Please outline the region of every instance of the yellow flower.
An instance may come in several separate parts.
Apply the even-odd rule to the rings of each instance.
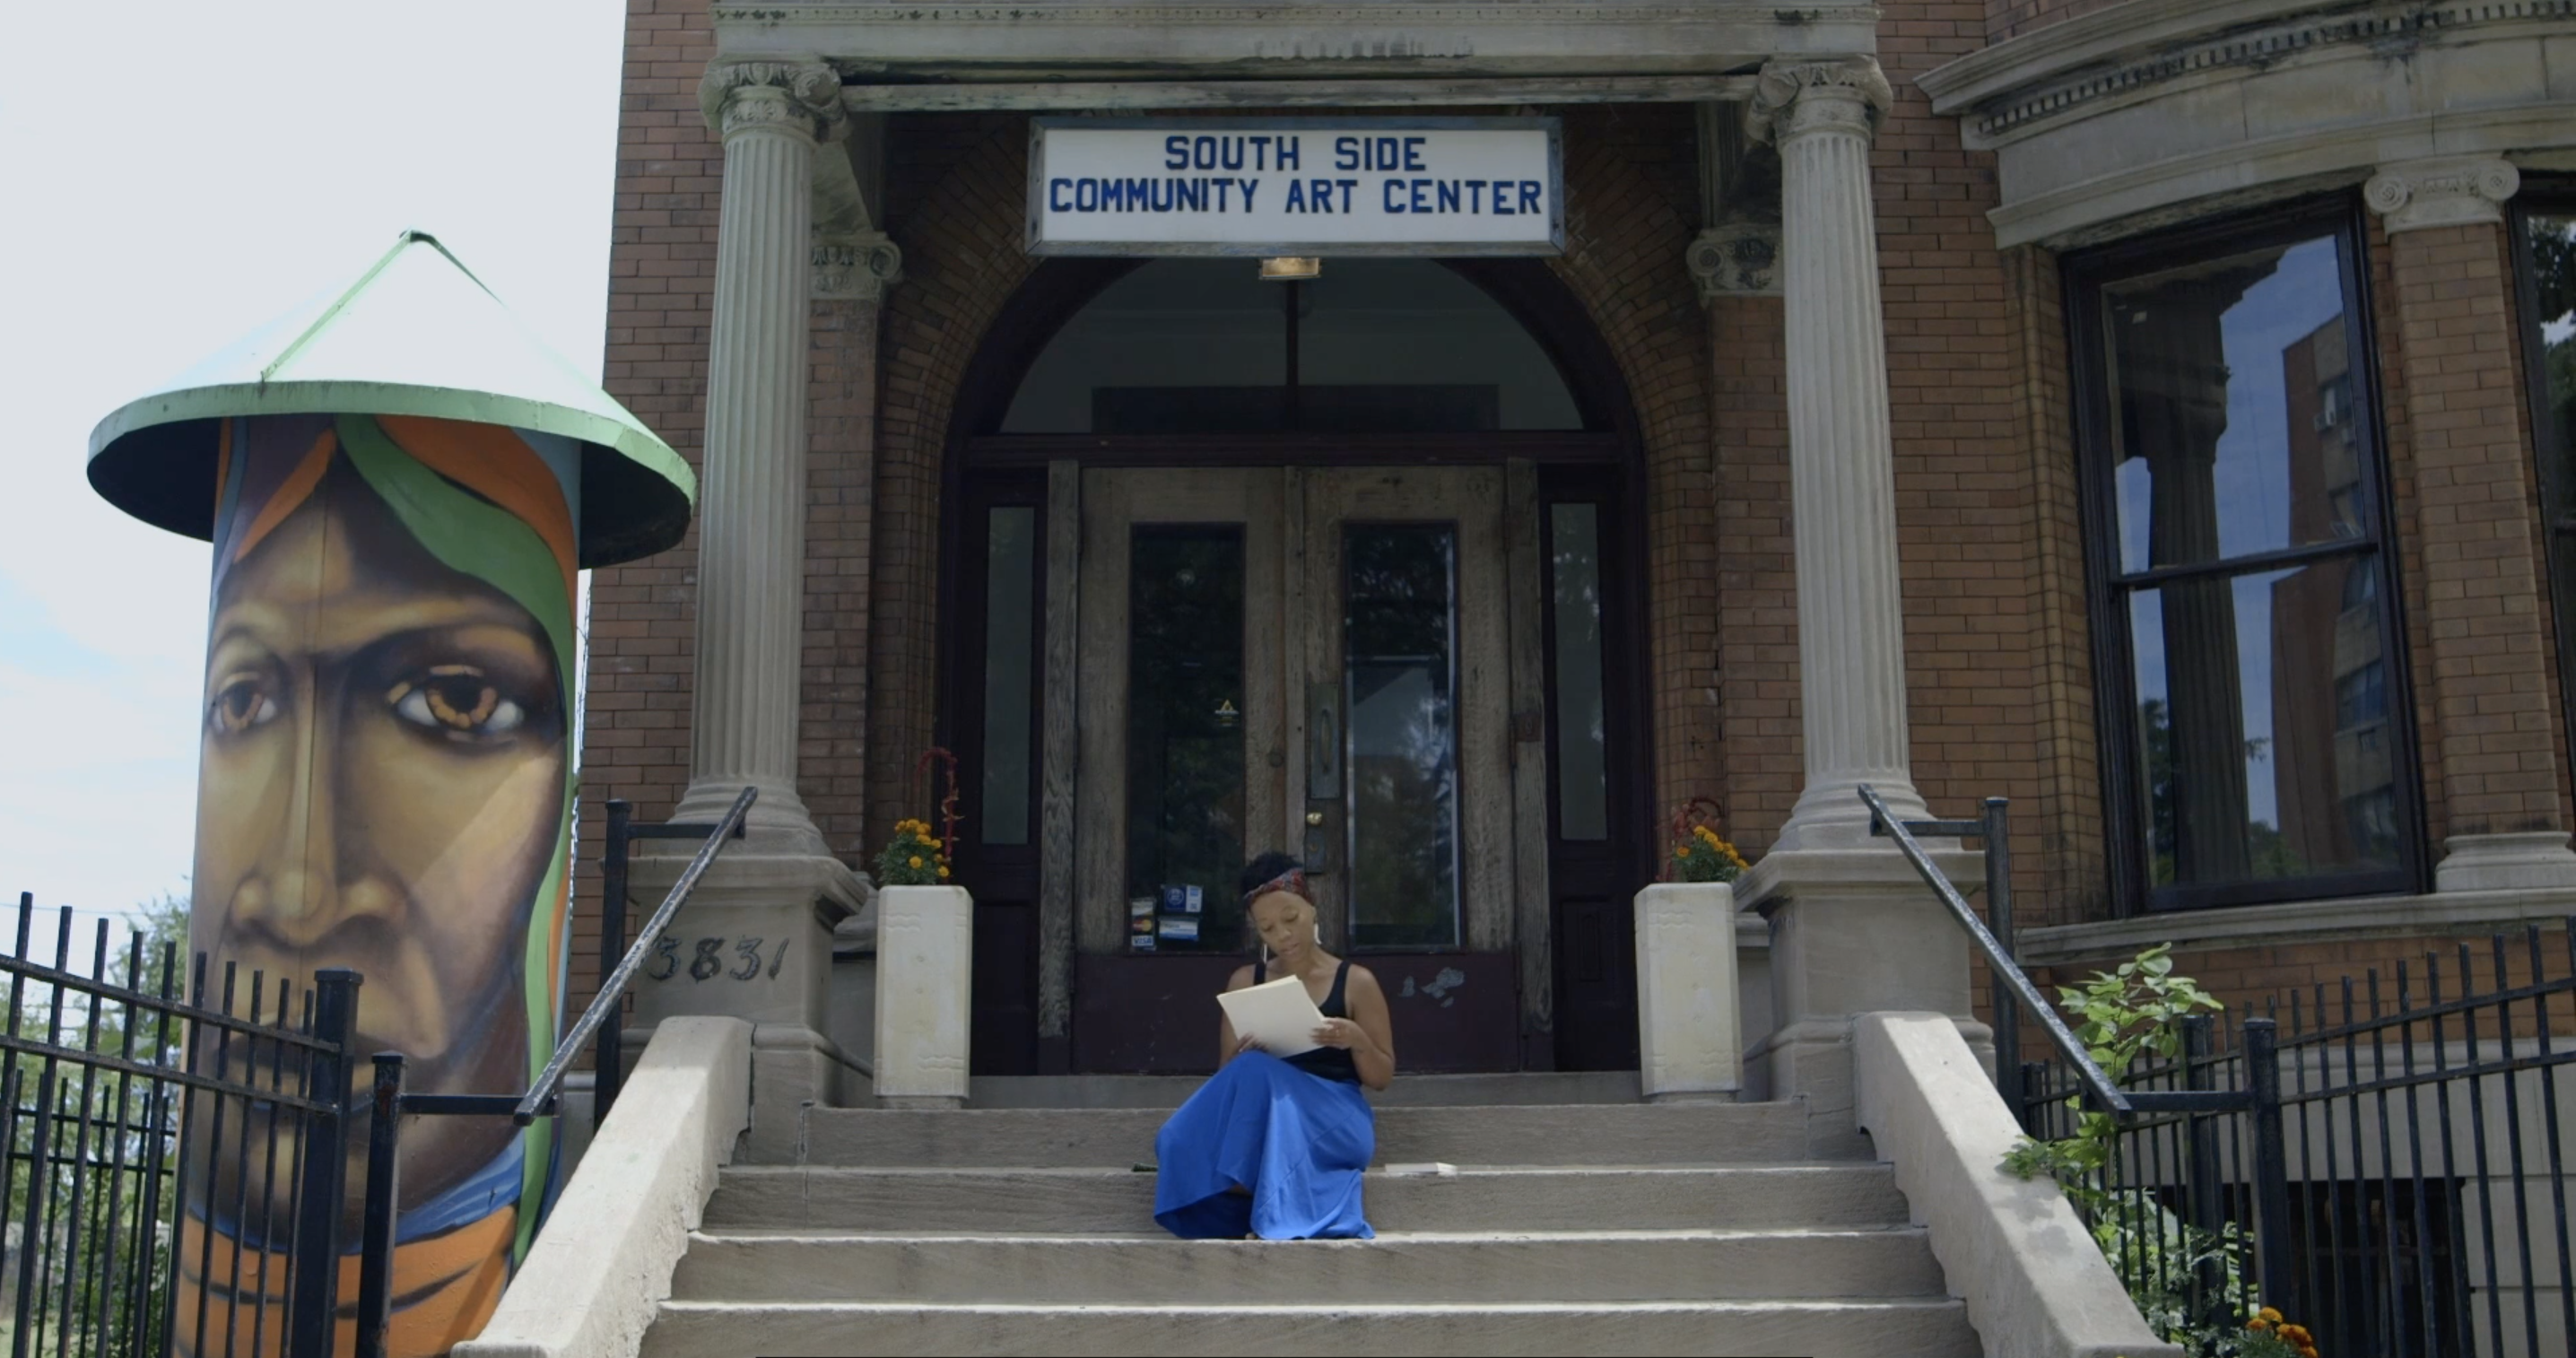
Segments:
[[[2257,1314],[2260,1319],[2270,1324],[2280,1324],[2284,1318],[2283,1314],[2275,1308],[2267,1306],[2259,1309]]]
[[[1690,851],[1688,847],[1677,847],[1674,851],[1674,857],[1678,860],[1687,860],[1690,855]]]
[[[950,877],[950,868],[943,863],[937,870],[938,877],[944,880]]]
[[[923,860],[917,855],[909,857],[908,866],[914,869],[920,869],[923,865]]]

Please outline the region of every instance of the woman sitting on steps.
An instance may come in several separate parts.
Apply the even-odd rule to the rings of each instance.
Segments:
[[[1373,973],[1324,951],[1300,864],[1274,851],[1256,858],[1242,873],[1243,902],[1266,957],[1235,971],[1226,988],[1235,992],[1279,975],[1299,977],[1325,1018],[1311,1036],[1318,1048],[1282,1059],[1235,1035],[1230,1018],[1220,1020],[1220,1069],[1167,1121],[1157,1136],[1158,1174],[1155,1219],[1184,1238],[1372,1238],[1374,1233],[1362,1213],[1361,1175],[1374,1155],[1374,1116],[1360,1086],[1383,1091],[1393,1079],[1394,1059],[1388,1005]]]

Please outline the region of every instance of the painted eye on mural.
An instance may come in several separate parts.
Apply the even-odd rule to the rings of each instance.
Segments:
[[[474,665],[437,665],[394,686],[387,699],[399,717],[421,728],[441,733],[453,741],[496,741],[517,731],[527,720],[523,704],[505,695],[492,679]]]
[[[279,707],[274,689],[268,677],[257,672],[243,672],[224,677],[214,687],[214,694],[208,703],[208,728],[220,734],[235,734],[267,723],[278,715]]]

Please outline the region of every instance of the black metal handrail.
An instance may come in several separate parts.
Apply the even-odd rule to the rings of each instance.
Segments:
[[[1987,798],[1980,820],[1900,820],[1873,788],[1863,784],[1857,792],[1872,814],[1871,833],[1891,839],[1965,932],[1988,967],[1994,1002],[1997,1089],[2018,1119],[2027,1105],[2027,1074],[2019,1062],[2019,1011],[2027,1008],[2076,1078],[2081,1097],[2125,1127],[2155,1114],[2184,1114],[2194,1165],[2216,1164],[2217,1114],[2248,1114],[2254,1158],[2253,1181],[2257,1275],[2270,1296],[2294,1303],[2297,1295],[2289,1261],[2287,1162],[2275,1021],[2248,1017],[2240,1027],[2245,1076],[2239,1087],[2218,1090],[2205,1079],[2209,1023],[2204,1015],[2184,1020],[2185,1069],[2193,1073],[2185,1089],[2120,1089],[2017,963],[2010,940],[2013,936],[2007,798]],[[1994,927],[1989,928],[1921,847],[1916,835],[1984,840],[1986,889]],[[2214,1184],[2214,1173],[2197,1173],[2195,1184]],[[2199,1219],[2215,1219],[2215,1207],[2208,1207]]]
[[[1964,931],[1987,966],[1994,991],[1994,1024],[1998,1071],[2019,1070],[2019,1012],[2026,1009],[2079,1080],[2084,1094],[2097,1108],[2124,1122],[2144,1114],[2164,1112],[2230,1112],[2250,1107],[2250,1091],[2148,1091],[2120,1089],[2019,966],[2010,947],[1997,936],[2012,934],[2007,798],[1988,798],[1981,820],[1898,820],[1873,788],[1863,784],[1858,795],[1872,812],[1872,835],[1891,838]],[[1996,923],[1991,929],[1932,861],[1915,836],[1984,839],[1986,848],[1987,895]],[[2258,1043],[2267,1057],[2272,1043],[2268,1024],[2259,1038],[2249,1024],[2249,1055]]]
[[[516,1095],[418,1094],[404,1092],[406,1056],[392,1051],[375,1055],[361,1250],[356,1345],[357,1358],[382,1358],[391,1310],[391,1278],[399,1172],[399,1128],[402,1115],[509,1116],[521,1127],[556,1111],[563,1076],[584,1045],[597,1035],[601,1042],[600,1080],[609,1082],[619,1054],[608,1035],[620,1031],[608,1021],[622,1010],[624,991],[651,951],[653,940],[668,926],[727,843],[740,837],[758,789],[746,785],[722,818],[710,826],[630,827],[623,803],[611,802],[612,869],[603,885],[608,917],[622,927],[625,889],[625,842],[638,828],[668,832],[656,838],[703,832],[705,840],[577,1020],[558,1043],[553,1056],[525,1092]]]

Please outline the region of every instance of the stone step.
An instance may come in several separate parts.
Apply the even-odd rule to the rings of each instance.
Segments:
[[[1790,1299],[1942,1295],[1943,1276],[1920,1229],[1849,1231],[1580,1232],[1499,1234],[1389,1234],[1370,1241],[1190,1241],[1155,1238],[732,1234],[694,1235],[673,1282],[674,1297],[743,1303],[777,1301],[903,1301],[918,1304],[1183,1304],[1219,1298],[1244,1304],[1289,1304],[1325,1298],[1347,1304],[1470,1303],[1501,1298],[1574,1302]]]
[[[1637,1230],[1892,1227],[1907,1221],[1907,1207],[1886,1166],[1846,1163],[1684,1169],[1665,1167],[1463,1167],[1454,1177],[1366,1176],[1364,1201],[1372,1226],[1387,1231]],[[1150,1232],[1154,1175],[1110,1169],[882,1169],[756,1166],[727,1169],[707,1208],[702,1229],[720,1235],[741,1229],[927,1233],[1012,1232],[1078,1235]]]
[[[1386,1090],[1369,1094],[1371,1102],[1379,1107],[1636,1102],[1642,1097],[1639,1071],[1519,1072],[1401,1076]],[[1145,1075],[1078,1075],[1070,1076],[979,1076],[970,1078],[967,1101],[972,1108],[1176,1108],[1204,1080],[1202,1076]]]
[[[1805,1159],[1803,1110],[1792,1104],[1632,1104],[1429,1107],[1387,1107],[1376,1111],[1378,1163],[1514,1164],[1535,1165],[1777,1162]],[[807,1164],[908,1167],[1110,1166],[1123,1169],[1155,1158],[1154,1136],[1169,1113],[1161,1109],[912,1111],[912,1110],[809,1109],[805,1132]]]
[[[1945,1298],[1914,1299],[1386,1306],[1324,1302],[1292,1306],[926,1306],[902,1304],[666,1302],[641,1346],[644,1358],[734,1358],[747,1352],[793,1358],[810,1355],[1047,1353],[1051,1355],[1220,1353],[1299,1355],[1498,1355],[1586,1353],[1749,1355],[1803,1354],[1831,1358],[1974,1358],[1981,1351],[1961,1305]]]

